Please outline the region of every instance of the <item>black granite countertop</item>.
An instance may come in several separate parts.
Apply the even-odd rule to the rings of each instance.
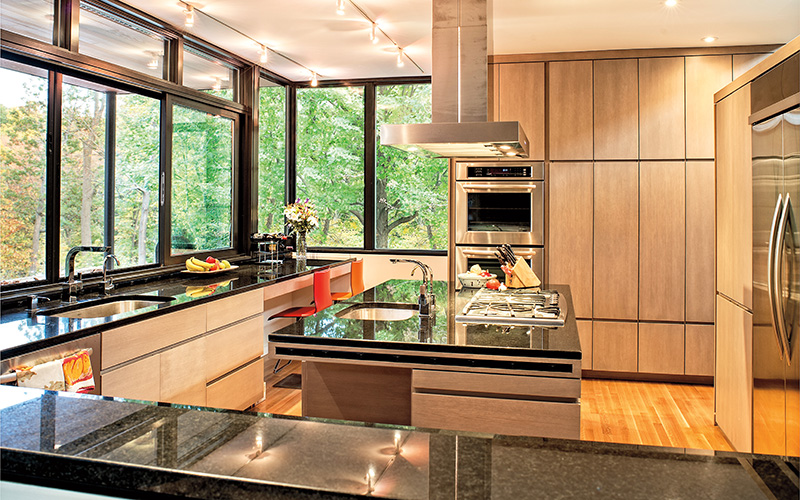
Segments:
[[[351,498],[366,495],[406,499],[486,498],[509,499],[540,498],[689,499],[702,498],[723,499],[798,498],[796,474],[778,457],[743,454],[428,430],[386,425],[348,423],[138,402],[13,387],[0,387],[0,464],[3,481],[15,481],[131,498],[162,496],[193,498],[271,498],[290,499]],[[367,480],[372,470],[374,489],[369,493]]]
[[[311,260],[299,267],[296,261],[290,260],[280,265],[241,264],[238,268],[223,273],[201,274],[171,273],[158,280],[125,286],[119,286],[112,292],[114,296],[124,295],[172,297],[170,301],[129,312],[102,318],[76,319],[48,316],[48,311],[100,299],[97,293],[82,295],[79,302],[71,304],[59,301],[44,302],[36,316],[32,317],[21,307],[4,308],[0,317],[0,358],[4,359],[35,350],[48,347],[96,333],[111,326],[115,327],[244,292],[310,273],[317,269],[350,262],[350,260],[340,261]],[[208,287],[206,293],[196,295],[190,292],[200,287]]]
[[[581,348],[574,315],[569,314],[563,327],[553,328],[529,327],[488,324],[462,324],[454,321],[454,314],[461,310],[478,289],[465,289],[458,291],[450,284],[439,281],[432,283],[431,290],[436,298],[436,306],[430,318],[423,318],[416,314],[402,321],[376,321],[341,318],[342,314],[365,303],[386,303],[417,304],[420,282],[412,280],[389,280],[349,300],[335,304],[311,317],[287,326],[269,335],[270,341],[281,341],[307,345],[316,344],[362,347],[385,347],[413,351],[532,356],[569,359],[581,359]],[[547,289],[558,290],[567,304],[571,305],[571,295],[568,285],[546,285]]]

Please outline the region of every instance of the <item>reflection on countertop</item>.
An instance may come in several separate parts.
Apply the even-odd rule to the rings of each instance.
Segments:
[[[196,498],[348,498],[353,494],[406,499],[445,498],[550,498],[603,496],[609,498],[766,498],[761,488],[769,488],[776,498],[789,498],[791,482],[779,472],[788,470],[778,457],[561,440],[424,430],[396,426],[346,423],[167,405],[0,386],[2,469],[3,479],[39,483],[57,480],[68,489],[100,489],[123,496],[156,493]]]

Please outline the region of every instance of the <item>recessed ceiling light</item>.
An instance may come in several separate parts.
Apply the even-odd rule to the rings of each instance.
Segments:
[[[702,38],[703,41],[707,43],[711,43],[717,40],[718,38],[719,37],[709,35]]]
[[[677,0],[665,0],[664,3],[665,6],[669,7],[673,7],[677,5]]]

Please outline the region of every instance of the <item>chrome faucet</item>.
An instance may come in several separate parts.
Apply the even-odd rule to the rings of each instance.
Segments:
[[[77,300],[77,292],[82,289],[82,282],[78,280],[75,280],[75,258],[79,252],[89,252],[108,253],[111,249],[110,247],[90,246],[75,246],[68,250],[65,260],[65,268],[67,272],[68,301],[73,302]]]
[[[428,316],[431,310],[435,305],[435,296],[430,292],[433,275],[432,269],[426,264],[418,260],[410,259],[397,259],[393,258],[389,260],[393,264],[405,262],[415,264],[415,266],[412,270],[411,277],[418,267],[422,273],[422,284],[420,287],[420,295],[418,300],[420,316]]]
[[[104,259],[102,268],[103,276],[104,290],[104,294],[107,295],[114,287],[113,278],[109,276],[107,278],[107,265],[110,260],[112,260],[117,264],[115,265],[120,265],[120,261],[118,259],[114,254],[108,253]]]

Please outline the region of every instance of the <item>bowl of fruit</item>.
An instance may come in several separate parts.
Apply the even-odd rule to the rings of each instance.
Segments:
[[[470,268],[469,272],[458,274],[457,276],[463,287],[470,288],[482,288],[488,281],[497,277],[497,275],[493,274],[488,271],[482,270],[479,265],[475,264]]]
[[[226,260],[219,260],[210,256],[204,261],[202,261],[194,257],[187,259],[185,263],[186,268],[187,269],[181,272],[192,274],[205,274],[223,272],[238,268],[238,266],[232,265]]]

